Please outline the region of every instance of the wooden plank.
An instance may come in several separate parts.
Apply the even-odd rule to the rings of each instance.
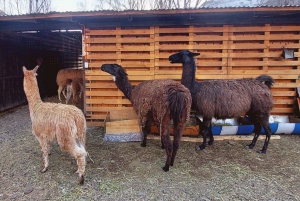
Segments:
[[[135,119],[137,123],[138,116],[135,112],[132,107],[126,107],[126,109],[120,110],[110,110],[110,113],[111,121],[118,120],[123,119],[121,120],[128,119]],[[118,108],[120,108],[119,106]]]
[[[237,41],[253,41],[258,40],[263,41],[267,38],[269,39],[267,40],[279,40],[277,41],[284,40],[298,40],[300,39],[300,35],[294,34],[272,34],[267,37],[266,36],[267,35],[258,35],[252,34],[254,35],[242,35],[232,36],[231,35],[230,40]]]
[[[99,105],[104,104],[131,104],[131,102],[127,99],[87,99],[86,102],[86,104],[101,104]]]
[[[106,88],[104,89],[108,88],[113,89],[117,89],[117,87],[115,83],[113,82],[109,83],[86,83],[86,88],[93,89],[101,89]]]
[[[275,97],[276,96],[283,96],[287,97],[291,96],[292,97],[296,96],[296,92],[294,91],[272,91],[272,95]]]
[[[136,37],[120,38],[116,38],[108,37],[106,38],[87,38],[86,42],[89,44],[99,43],[106,44],[124,43],[128,43],[132,44],[139,43],[147,43],[151,42],[151,38],[147,37]]]
[[[156,74],[157,75],[165,75],[165,78],[164,79],[168,78],[169,75],[180,75],[181,77],[182,73],[182,70],[158,70]],[[226,75],[227,73],[227,71],[225,70],[199,70],[198,69],[197,74],[215,75]]]
[[[98,45],[100,46],[87,46],[87,51],[95,52],[112,51],[139,51],[143,52],[146,51],[150,51],[155,47],[148,45],[130,46],[126,46],[122,45],[119,47],[102,46]]]
[[[218,141],[225,140],[243,141],[253,140],[253,136],[251,135],[231,135],[229,136],[214,136],[214,140]],[[203,138],[197,138],[187,137],[183,137],[182,136],[181,141],[188,142],[199,142],[197,143],[203,142]],[[147,139],[154,140],[160,140],[160,136],[151,135],[147,135]],[[272,135],[270,139],[273,140],[279,140],[280,138],[280,136],[278,135]],[[258,140],[265,140],[265,136],[259,136]]]
[[[199,27],[195,26],[194,29],[194,33],[213,33],[218,32],[223,33],[224,28],[223,26],[217,27]],[[178,33],[189,33],[189,27],[183,28],[163,28],[159,27],[156,29],[156,33],[162,34],[163,33],[173,33],[171,34]]]
[[[150,35],[151,33],[150,29],[127,29],[125,30],[88,30],[86,33],[87,36],[98,35],[130,35]]]
[[[103,127],[104,126],[104,122],[100,122],[88,121],[87,124],[88,127]]]
[[[113,59],[117,59],[134,60],[150,60],[152,56],[151,54],[153,53],[145,54],[141,54],[143,53],[135,54],[137,53],[133,54],[132,53],[130,54],[121,54],[119,59],[116,55],[116,57],[106,56],[108,57],[101,57],[97,54],[89,54],[87,55],[87,59],[93,59],[97,60],[101,59],[104,60]],[[105,51],[105,49],[102,50]]]
[[[211,61],[207,62],[203,61],[198,61],[196,65],[199,66],[225,66],[227,64],[226,61]],[[164,67],[165,66],[182,66],[182,64],[170,64],[170,62],[166,61],[160,61],[156,63],[156,66]]]
[[[285,61],[250,61],[252,62],[246,61],[233,61],[231,62],[232,66],[262,66],[266,65],[271,66],[295,66],[300,65],[300,61],[289,61],[283,60]],[[198,63],[197,65],[199,65]]]
[[[282,114],[292,114],[294,112],[294,108],[282,108],[274,107],[271,112],[271,114],[277,113]]]
[[[128,78],[130,80],[141,80],[139,81],[145,80],[149,80],[154,79],[154,76],[146,76],[138,75],[140,76],[136,75],[129,75]],[[101,81],[106,80],[112,80],[112,76],[86,76],[86,78],[85,76],[86,80],[92,80],[96,81],[97,80]],[[144,71],[141,71],[141,73],[144,73]]]
[[[126,72],[129,76],[142,75],[140,74],[147,75],[154,75],[153,70],[155,69],[151,68],[140,68],[136,70],[127,70]],[[86,75],[89,76],[105,76],[110,75],[111,79],[113,77],[109,74],[103,71],[98,70],[100,71],[96,72],[98,71],[94,71],[92,75]]]
[[[152,67],[153,69],[154,65],[154,61],[152,60],[146,61],[148,62],[140,61],[136,61],[134,62],[124,60],[119,63],[118,64],[125,68],[128,67],[132,68],[137,67],[143,67],[148,68]],[[92,62],[94,63],[89,63],[89,66],[90,68],[99,67],[99,68],[104,64],[108,62]]]
[[[98,106],[87,106],[87,108],[85,108],[89,111],[100,112],[112,112],[116,111],[116,114],[119,110],[120,113],[125,113],[129,110],[133,110],[132,107],[107,107],[103,106],[99,107],[100,106],[96,107]]]
[[[124,96],[123,92],[119,91],[86,91],[86,96],[93,96],[103,97],[118,96]]]
[[[199,36],[195,35],[192,40],[189,36],[159,36],[156,40],[160,42],[194,42],[199,41],[197,42],[204,41],[224,41],[229,40],[229,39],[223,36],[213,35],[203,35]]]
[[[97,114],[99,115],[95,114],[90,115],[92,116],[86,117],[86,118],[90,120],[102,120],[106,118],[106,115],[102,114],[104,115],[101,115]]]
[[[138,120],[136,119],[132,119],[128,120],[118,120],[109,122],[105,122],[106,130],[106,134],[116,134],[125,133],[136,132],[140,132],[140,129],[138,124]]]
[[[299,31],[300,30],[300,26],[296,26],[298,25],[294,26],[272,26],[268,27],[262,26],[252,26],[236,27],[232,27],[231,32],[237,32],[235,33],[242,32],[263,32],[268,31],[277,32],[275,31],[280,32],[297,31]]]
[[[276,99],[278,98],[274,99],[273,103],[276,104],[290,104],[290,105],[294,104],[294,99]]]
[[[279,74],[280,75],[297,75],[299,74],[300,76],[300,71],[298,69],[292,70],[283,70],[285,69],[279,70],[236,70],[236,69],[232,71],[232,74],[236,74],[237,75],[242,74],[246,74],[250,76],[251,75],[256,75],[258,76],[263,74],[267,74],[272,76],[275,75]]]

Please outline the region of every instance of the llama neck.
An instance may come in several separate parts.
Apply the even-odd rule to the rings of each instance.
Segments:
[[[42,103],[41,97],[40,96],[39,89],[37,85],[37,83],[31,83],[30,87],[25,89],[25,93],[28,101],[28,104],[31,109],[37,104]]]
[[[183,65],[183,69],[182,73],[181,84],[182,84],[186,87],[191,91],[194,89],[195,81],[195,79],[196,67],[195,62],[193,58],[188,61],[189,62],[184,62]]]
[[[131,99],[131,92],[133,87],[130,83],[127,76],[123,75],[118,75],[116,76],[116,80],[115,82],[118,88],[124,93],[125,97],[129,99],[130,101]]]

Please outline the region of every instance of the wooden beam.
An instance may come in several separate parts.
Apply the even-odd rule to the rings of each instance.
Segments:
[[[253,136],[251,135],[231,135],[229,136],[214,136],[214,140],[217,141],[226,140],[243,141],[253,140]],[[183,137],[182,136],[181,141],[192,142],[203,142],[203,138],[197,138],[187,137]],[[154,140],[161,140],[160,136],[151,135],[147,135],[147,139]],[[270,139],[273,140],[277,140],[281,139],[279,135],[272,135]],[[265,136],[259,136],[258,140],[265,140]]]

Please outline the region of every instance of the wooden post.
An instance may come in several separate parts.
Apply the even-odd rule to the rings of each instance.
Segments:
[[[232,39],[233,33],[231,29],[232,26],[228,25],[227,27],[228,31],[228,44],[227,42],[228,47],[228,51],[227,54],[228,52],[227,69],[227,79],[229,79],[231,75],[232,67],[232,63],[231,65],[232,59],[231,53],[233,53],[233,52],[232,48],[233,49],[232,45],[233,47],[233,41]]]
[[[265,26],[267,31],[264,32],[265,38],[264,42],[265,46],[264,51],[263,49],[264,54],[263,61],[263,70],[265,73],[268,69],[269,61],[268,63],[269,58],[267,57],[269,57],[270,41],[270,24],[266,24]]]

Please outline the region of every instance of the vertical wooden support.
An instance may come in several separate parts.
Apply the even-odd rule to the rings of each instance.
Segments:
[[[159,46],[160,46],[159,42],[158,38],[159,40],[159,27],[155,27],[154,30],[155,34],[154,35],[154,45],[155,43],[154,50],[154,77],[156,80],[156,75],[158,74],[159,68]]]
[[[222,72],[226,72],[227,76],[228,74],[228,61],[230,56],[228,52],[230,51],[228,49],[229,45],[229,41],[231,41],[231,38],[229,36],[229,27],[228,25],[224,25],[223,30],[223,41],[222,58],[222,65],[221,70]]]
[[[227,51],[227,56],[228,54],[227,61],[227,79],[230,79],[231,78],[232,64],[231,65],[232,61],[232,55],[231,55],[233,52],[233,39],[232,41],[233,31],[231,29],[232,25],[225,25],[224,28],[226,32],[226,29],[228,34]]]
[[[155,76],[155,54],[156,56],[155,51],[155,27],[150,27],[150,47],[152,47],[149,53],[150,55],[150,61],[149,61],[152,65],[153,63],[153,68],[151,65],[150,70],[150,75]]]
[[[264,36],[265,40],[264,41],[265,47],[263,51],[264,52],[263,63],[263,70],[265,73],[268,69],[268,67],[269,61],[268,63],[269,58],[267,57],[269,57],[270,41],[270,24],[267,24],[265,25],[266,29],[265,34],[264,32],[265,38]]]
[[[87,88],[86,86],[85,71],[86,69],[85,62],[89,63],[87,59],[86,42],[86,29],[84,25],[82,27],[82,49],[83,63],[82,61],[83,65],[83,85],[84,83],[83,90],[83,110],[85,115],[87,114],[86,109],[86,92]]]
[[[194,26],[189,26],[189,43],[188,47],[189,47],[188,49],[192,52],[194,52],[194,42],[195,44],[194,37],[194,33],[195,35],[194,30]],[[197,61],[197,57],[195,57],[195,61],[196,67],[198,63]]]
[[[121,65],[122,60],[121,59],[122,51],[121,53],[122,48],[121,37],[122,31],[120,27],[116,27],[116,41],[117,39],[116,46],[117,51],[116,54],[117,59],[116,63]],[[120,101],[118,101],[118,107],[122,107],[122,103],[121,105]],[[122,96],[119,96],[116,98],[121,99],[122,99]]]
[[[300,91],[299,87],[297,87],[295,90],[296,90],[298,96],[295,98],[298,99],[294,102],[297,102],[298,106],[298,108],[296,104],[295,106],[297,109],[298,110],[294,110],[296,114],[300,115],[300,98],[299,89]],[[297,60],[300,64],[300,48],[298,48],[298,55]],[[298,79],[296,79],[296,83],[298,85],[296,86],[300,86],[300,79],[299,77],[300,75],[298,75]],[[300,65],[297,65],[297,70],[300,70]],[[298,40],[298,44],[300,47],[300,40]],[[298,34],[300,35],[300,30]]]

